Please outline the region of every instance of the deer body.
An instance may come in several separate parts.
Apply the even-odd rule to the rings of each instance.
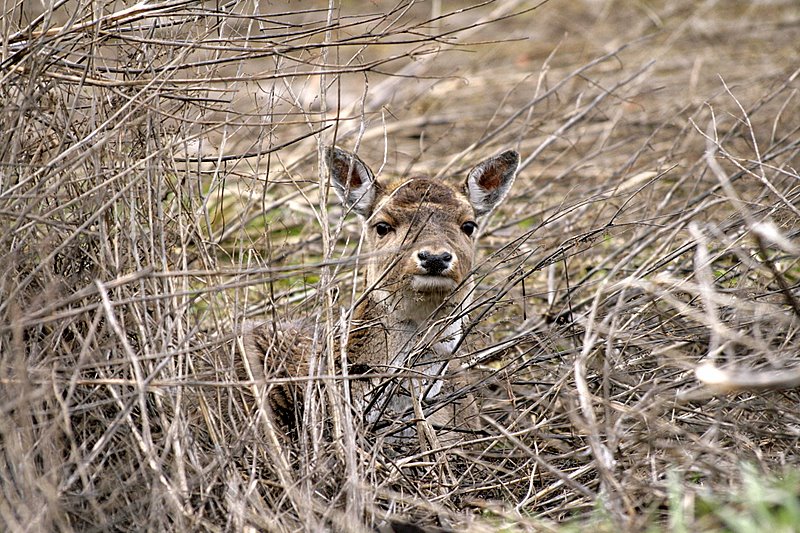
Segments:
[[[363,224],[363,248],[367,256],[365,296],[354,311],[347,346],[348,372],[364,378],[351,381],[351,397],[366,421],[372,424],[382,419],[395,422],[406,421],[406,428],[394,433],[407,435],[411,431],[408,420],[419,419],[420,414],[435,426],[451,427],[464,425],[463,402],[454,402],[428,416],[421,412],[421,406],[454,389],[452,362],[463,335],[463,325],[473,289],[471,274],[478,229],[477,220],[491,211],[503,198],[513,182],[519,160],[518,153],[509,151],[482,162],[471,171],[461,187],[427,177],[404,178],[387,181],[377,180],[371,170],[355,155],[337,148],[328,148],[326,162],[334,189],[346,208],[358,214]],[[274,330],[269,332],[262,325],[245,338],[245,352],[252,366],[274,369],[276,364],[263,361],[276,355],[268,349],[280,346]],[[308,358],[309,338],[294,331],[295,339],[278,351],[285,354],[284,374],[302,373]],[[271,397],[271,404],[291,409],[289,395],[282,393]]]

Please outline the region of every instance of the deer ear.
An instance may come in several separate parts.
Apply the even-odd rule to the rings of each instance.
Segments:
[[[520,160],[519,154],[515,151],[507,151],[480,163],[469,172],[464,188],[477,216],[485,215],[501,202],[513,183]]]
[[[346,208],[351,209],[360,215],[365,217],[369,216],[375,200],[377,185],[372,171],[356,155],[341,149],[332,146],[325,149],[325,161],[330,173],[332,186]]]

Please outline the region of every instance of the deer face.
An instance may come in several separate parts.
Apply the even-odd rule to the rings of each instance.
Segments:
[[[402,178],[385,182],[376,180],[371,170],[355,155],[337,148],[328,148],[326,158],[334,188],[346,207],[360,215],[364,228],[365,252],[371,256],[367,271],[367,285],[374,287],[373,297],[393,311],[405,315],[400,319],[425,319],[454,292],[466,293],[451,300],[462,301],[470,289],[468,279],[471,272],[478,229],[477,219],[490,211],[501,201],[512,184],[519,161],[518,153],[509,151],[481,163],[472,170],[461,187],[425,177]]]

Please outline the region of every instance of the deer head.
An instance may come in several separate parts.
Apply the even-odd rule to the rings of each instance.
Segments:
[[[423,176],[379,181],[367,165],[356,155],[331,146],[326,152],[326,161],[334,188],[346,208],[355,212],[362,218],[364,236],[364,251],[371,257],[367,270],[367,287],[373,287],[372,298],[400,321],[423,322],[449,301],[464,303],[471,293],[470,279],[479,227],[477,221],[501,202],[512,185],[519,162],[519,155],[513,151],[507,151],[481,162],[470,171],[460,186]]]

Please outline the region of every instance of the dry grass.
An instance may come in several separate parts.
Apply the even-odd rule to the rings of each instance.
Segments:
[[[75,0],[48,11],[22,1],[5,3],[1,29],[0,192],[0,521],[3,530],[371,530],[393,517],[462,530],[545,530],[599,508],[618,529],[633,530],[665,522],[670,483],[679,481],[690,524],[692,495],[739,487],[742,463],[776,474],[798,465],[800,341],[800,227],[799,11],[794,2],[633,2],[613,1],[490,2],[463,9],[449,2],[397,3],[387,14],[371,3],[349,2],[330,12],[324,3],[203,3],[175,0],[145,4]],[[353,149],[374,167],[455,177],[481,158],[506,147],[520,150],[524,163],[512,197],[486,228],[474,319],[483,348],[473,355],[486,381],[478,385],[486,431],[464,447],[393,454],[342,418],[341,380],[323,378],[309,383],[306,418],[295,447],[282,442],[238,369],[229,334],[246,318],[319,316],[322,335],[331,335],[352,301],[357,221],[341,221],[318,164],[321,147],[334,142]],[[324,356],[318,366],[321,376],[337,374]]]

